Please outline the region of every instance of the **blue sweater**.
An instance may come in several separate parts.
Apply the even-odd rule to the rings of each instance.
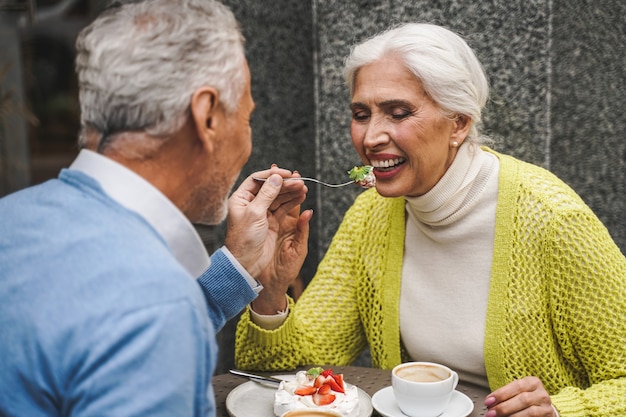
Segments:
[[[215,332],[255,297],[254,292],[220,250],[213,255],[209,269],[199,278],[204,288],[176,261],[164,240],[140,215],[124,208],[106,195],[94,179],[77,171],[64,170],[58,178],[0,199],[0,415],[25,417],[52,416],[213,416],[215,412],[211,380],[217,355]]]

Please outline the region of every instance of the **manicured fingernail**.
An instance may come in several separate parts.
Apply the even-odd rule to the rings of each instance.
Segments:
[[[489,407],[495,404],[497,400],[496,399],[495,397],[491,396],[490,396],[485,399],[484,404],[487,407]]]

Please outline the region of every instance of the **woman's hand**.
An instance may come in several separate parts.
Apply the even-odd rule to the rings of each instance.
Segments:
[[[555,410],[552,405],[550,397],[539,378],[530,376],[512,382],[498,389],[487,396],[484,403],[488,410],[484,417],[503,417],[507,416],[522,417],[526,416],[531,417],[556,417]]]

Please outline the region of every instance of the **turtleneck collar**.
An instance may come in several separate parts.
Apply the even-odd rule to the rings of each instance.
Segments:
[[[433,226],[441,226],[450,224],[464,216],[478,200],[478,197],[485,187],[488,179],[496,167],[496,159],[485,152],[478,146],[469,142],[463,144],[459,149],[453,162],[439,182],[427,193],[418,197],[405,197],[407,209],[411,218],[415,221],[421,222]]]

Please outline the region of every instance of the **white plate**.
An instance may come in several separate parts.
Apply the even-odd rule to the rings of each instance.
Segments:
[[[397,406],[393,392],[393,388],[390,386],[377,391],[372,398],[372,405],[383,417],[406,417]],[[464,394],[455,390],[452,395],[450,403],[444,412],[439,417],[466,417],[473,411],[474,405],[472,400]]]
[[[242,384],[233,389],[228,395],[226,401],[226,407],[228,412],[231,417],[275,417],[273,410],[274,400],[274,395],[278,386],[270,386],[251,381]],[[357,387],[359,398],[359,404],[358,413],[355,417],[370,417],[373,412],[372,402],[370,396],[365,392]],[[295,375],[279,375],[274,377],[286,380],[292,380]]]

